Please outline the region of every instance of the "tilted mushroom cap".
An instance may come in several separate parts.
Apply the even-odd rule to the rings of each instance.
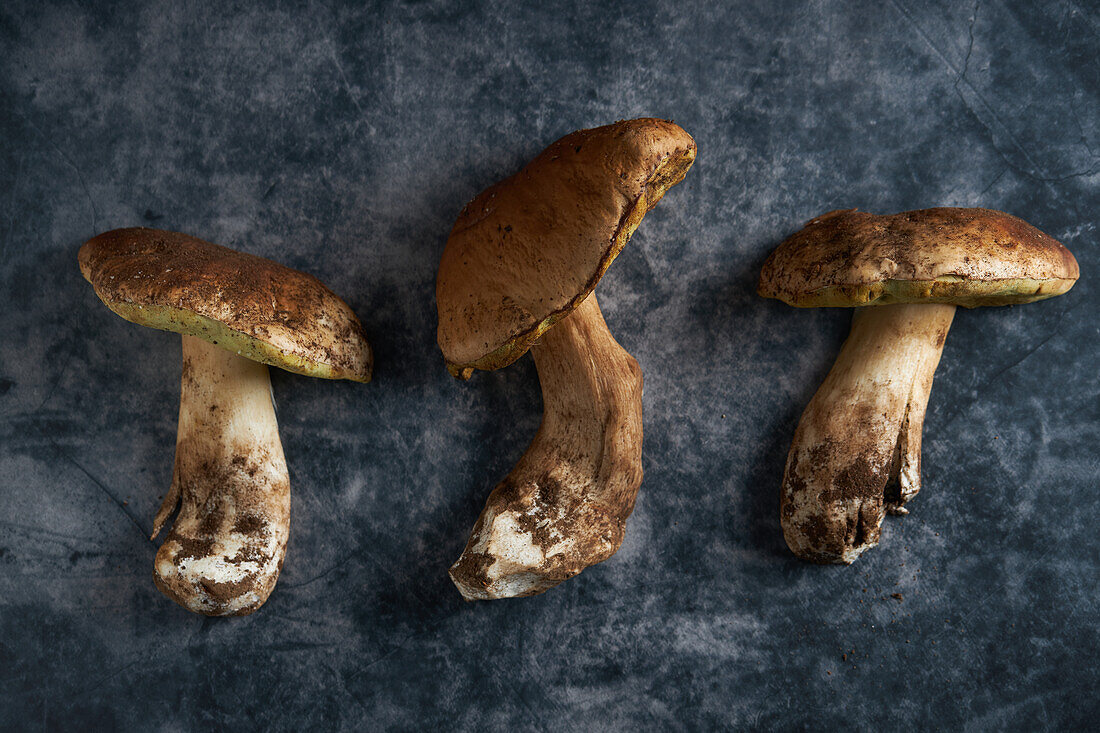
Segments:
[[[436,291],[439,320],[438,341],[452,374],[468,377],[473,369],[498,369],[516,360],[550,327],[574,309],[592,290],[644,217],[670,187],[682,180],[695,158],[696,146],[692,137],[674,123],[656,119],[634,119],[569,134],[548,147],[517,174],[485,190],[464,208],[452,229],[439,266]]]
[[[971,307],[1031,302],[1062,294],[1070,289],[1080,275],[1076,259],[1062,244],[1022,220],[1000,211],[977,208],[934,208],[887,215],[875,215],[850,209],[830,212],[808,222],[804,228],[781,243],[767,259],[761,273],[758,290],[761,296],[776,298],[796,307],[860,306],[896,303],[944,303]]]
[[[361,325],[351,308],[315,277],[251,254],[242,253],[180,233],[143,228],[127,228],[106,232],[84,243],[78,255],[81,271],[102,301],[118,315],[140,325],[196,336],[252,360],[309,376],[367,382],[371,378],[372,354]]]

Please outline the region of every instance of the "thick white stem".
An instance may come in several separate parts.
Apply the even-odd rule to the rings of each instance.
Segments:
[[[614,554],[620,546],[642,477],[642,375],[637,363],[610,335],[593,293],[531,349],[538,371],[544,400],[544,416],[537,435],[511,473],[492,492],[463,553],[449,572],[466,600],[518,597],[541,593]]]
[[[901,505],[919,491],[921,429],[934,374],[956,306],[900,304],[862,308],[855,313],[850,334],[829,374],[805,410],[791,444],[781,492],[781,522],[787,543],[796,556],[816,562],[847,564],[878,542],[885,509],[904,514]]]
[[[194,337],[184,336],[180,410],[173,481],[154,523],[154,537],[179,504],[181,511],[155,558],[154,579],[162,592],[191,611],[208,615],[244,615],[258,609],[272,592],[282,566],[289,530],[290,490],[286,463],[279,438],[267,367]]]

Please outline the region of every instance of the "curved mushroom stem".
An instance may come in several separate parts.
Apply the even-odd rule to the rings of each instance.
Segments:
[[[636,360],[620,347],[608,330],[594,293],[531,348],[543,390],[544,416],[537,435],[511,473],[492,491],[462,555],[449,571],[454,582],[467,601],[527,596],[541,593],[614,554],[622,543],[626,520],[631,513],[642,477],[642,375]]]
[[[290,500],[289,480],[275,416],[267,367],[194,337],[183,336],[181,400],[173,481],[154,522],[154,538],[179,503],[181,508],[169,535],[157,552],[154,568],[154,582],[165,595],[192,611],[210,616],[247,615],[263,604],[273,589],[283,563],[288,535]]]
[[[861,308],[854,315],[851,331],[829,375],[804,411],[791,445],[781,491],[781,524],[788,545],[797,556],[814,562],[850,564],[863,552],[878,543],[885,511],[904,515],[903,504],[920,490],[920,433],[934,375],[956,306],[899,304]]]

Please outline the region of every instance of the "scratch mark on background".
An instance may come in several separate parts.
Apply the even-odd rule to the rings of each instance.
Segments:
[[[954,84],[954,89],[958,93],[959,84],[965,79],[969,68],[969,64],[973,49],[974,43],[974,30],[980,5],[980,0],[975,0],[968,28],[968,45],[962,70],[959,73]]]
[[[1065,316],[1079,307],[1083,303],[1079,303],[1061,313],[1053,331],[1018,358],[998,370],[979,384],[974,391],[974,398],[970,400],[963,406],[941,423],[941,428],[951,424],[960,415],[977,402],[982,393],[992,384],[1002,376],[1019,365],[1038,351],[1051,340],[1060,335]]]
[[[44,133],[28,118],[18,112],[15,113],[41,137],[45,140],[48,145],[56,152],[63,162],[73,169],[88,201],[92,210],[92,221],[91,234],[89,238],[93,236],[97,233],[98,221],[98,211],[85,180],[84,176],[81,171],[71,159],[55,144],[51,138]]]
[[[65,374],[72,360],[74,353],[74,349],[68,349],[69,353],[63,366],[44,398],[35,410],[35,414],[42,410],[52,397],[63,380]]]
[[[1055,183],[1078,177],[1088,177],[1100,172],[1100,168],[1090,169],[1056,177],[1048,176],[1034,160],[1005,123],[1000,115],[965,76],[966,70],[956,67],[939,48],[906,8],[900,4],[899,0],[889,0],[908,23],[956,77],[954,88],[964,106],[986,129],[989,134],[991,146],[1006,164],[1030,179],[1045,183]],[[967,100],[959,85],[964,86],[970,91],[987,113],[986,117],[991,118],[1033,170],[1029,170],[1011,161],[1008,157],[996,144],[993,133],[993,125],[985,119]],[[973,32],[974,18],[970,26],[971,47],[973,43]],[[967,51],[967,65],[972,48]],[[978,5],[975,4],[975,19]]]
[[[104,538],[88,536],[81,537],[70,533],[59,532],[32,525],[27,525],[0,519],[0,527],[7,527],[24,534],[29,537],[39,535],[47,541],[56,543],[71,551],[75,548],[67,541],[76,540],[92,545],[101,546]]]
[[[1004,175],[1010,168],[1006,166],[1006,167],[1002,169],[1000,173],[995,177],[990,182],[977,196],[978,201],[976,203],[980,206],[980,201],[984,196]]]
[[[78,462],[66,453],[52,437],[47,435],[47,438],[56,450],[59,455],[74,466],[98,487],[124,514],[137,529],[141,533],[143,538],[147,538],[150,533],[144,530],[140,524],[132,514],[106,486],[94,476]]]
[[[369,121],[365,112],[351,86],[350,81],[343,67],[338,58],[337,52],[334,43],[330,47],[330,57],[342,80],[342,85],[358,112],[360,120],[367,125],[369,135],[373,136],[375,133],[375,129]]]

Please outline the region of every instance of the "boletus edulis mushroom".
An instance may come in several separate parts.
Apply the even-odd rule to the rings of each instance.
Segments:
[[[764,263],[757,292],[797,307],[857,307],[850,332],[830,373],[803,413],[788,455],[781,491],[780,520],[787,544],[798,557],[814,562],[849,564],[879,541],[884,513],[906,514],[905,504],[920,490],[922,425],[933,379],[956,308],[1028,303],[1066,293],[1080,276],[1076,259],[1062,244],[1022,220],[1003,212],[977,208],[935,208],[878,216],[854,210],[833,211],[816,218],[777,247]]]
[[[477,369],[492,370],[509,365],[530,349],[540,378],[545,413],[536,436],[511,473],[492,491],[463,552],[449,573],[466,600],[518,597],[539,594],[614,554],[620,546],[642,477],[642,375],[636,360],[620,347],[608,329],[592,290],[645,216],[669,188],[682,180],[696,157],[695,140],[677,125],[659,119],[636,119],[572,133],[549,146],[517,174],[485,190],[466,206],[454,224],[441,259],[437,279],[438,341],[451,374],[465,380]]]
[[[154,562],[154,581],[165,595],[193,612],[215,616],[246,615],[258,609],[272,592],[283,564],[289,531],[290,503],[289,477],[278,433],[267,364],[307,376],[368,382],[371,376],[372,355],[359,320],[343,301],[314,277],[254,255],[242,253],[179,233],[141,228],[108,231],[86,242],[79,252],[80,270],[109,309],[132,323],[182,333],[181,398],[173,479],[154,521],[153,538],[179,506],[179,513]]]

